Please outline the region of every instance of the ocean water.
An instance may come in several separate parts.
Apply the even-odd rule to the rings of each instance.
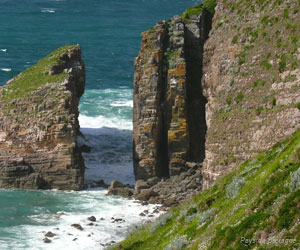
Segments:
[[[133,62],[138,53],[140,45],[140,34],[154,25],[158,20],[167,19],[183,11],[188,7],[199,2],[195,0],[48,0],[0,0],[0,86],[17,74],[24,70],[55,49],[66,44],[80,44],[83,51],[83,58],[86,64],[87,83],[85,93],[80,102],[80,120],[81,130],[85,137],[81,142],[93,147],[91,153],[84,155],[86,166],[86,181],[89,185],[101,179],[107,182],[116,179],[129,184],[134,184],[131,137],[132,129],[132,104]],[[102,244],[121,240],[126,236],[126,232],[131,225],[149,219],[138,215],[145,209],[153,212],[154,206],[143,206],[132,200],[105,196],[106,190],[90,188],[86,191],[74,192],[7,190],[0,190],[0,250],[13,249],[103,249]],[[49,244],[43,243],[44,233],[52,230],[56,235]],[[87,217],[93,215],[97,218],[96,226],[88,226]],[[84,229],[80,231],[70,226],[74,223],[80,223]],[[112,217],[124,219],[125,222],[113,222]]]

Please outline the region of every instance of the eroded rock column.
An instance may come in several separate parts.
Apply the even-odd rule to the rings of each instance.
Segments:
[[[205,136],[206,132],[205,109],[206,100],[202,93],[201,79],[202,75],[202,62],[203,46],[208,36],[211,25],[212,15],[198,5],[199,14],[176,16],[168,21],[159,23],[150,30],[142,34],[142,43],[140,52],[135,62],[134,96],[133,127],[134,165],[136,179],[146,180],[152,177],[165,177],[174,176],[188,170],[186,162],[191,161],[202,162],[205,155]]]

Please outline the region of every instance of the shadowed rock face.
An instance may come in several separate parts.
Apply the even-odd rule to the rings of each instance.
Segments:
[[[185,162],[190,161],[200,162],[204,160],[206,127],[205,118],[205,108],[206,100],[202,93],[201,81],[202,75],[202,64],[203,46],[211,27],[212,15],[205,9],[199,9],[199,13],[187,18],[176,16],[167,22],[160,22],[152,29],[142,34],[142,43],[140,52],[135,61],[134,96],[133,125],[134,168],[136,179],[142,179],[146,180],[152,177],[165,177],[178,175],[184,171],[187,171]]]
[[[76,137],[79,133],[78,106],[80,98],[84,92],[85,82],[85,68],[84,63],[81,59],[81,50],[79,46],[66,46],[55,51],[35,65],[17,76],[0,89],[0,187],[7,188],[51,189],[72,190],[79,190],[84,188],[84,161],[76,142]]]

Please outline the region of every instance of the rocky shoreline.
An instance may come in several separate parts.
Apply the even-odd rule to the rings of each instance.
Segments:
[[[111,186],[106,185],[103,180],[99,181],[99,186],[104,188],[108,187],[108,191],[107,195],[118,195],[127,198],[131,198],[136,199],[142,202],[142,204],[160,204],[167,208],[172,207],[187,199],[197,193],[201,192],[202,186],[202,165],[197,163],[187,162],[186,165],[186,170],[179,175],[172,176],[169,178],[164,178],[154,177],[147,180],[137,180],[135,187],[129,185],[125,185],[118,181],[112,181]]]

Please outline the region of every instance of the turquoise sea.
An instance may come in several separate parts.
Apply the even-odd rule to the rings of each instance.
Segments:
[[[157,21],[170,18],[200,1],[193,0],[22,0],[0,0],[0,86],[17,74],[29,67],[58,47],[68,44],[80,44],[83,51],[83,58],[86,64],[87,83],[85,93],[80,102],[80,127],[85,137],[84,142],[92,147],[92,152],[84,155],[87,168],[86,173],[87,185],[103,178],[108,183],[115,178],[125,183],[134,184],[131,153],[132,111],[133,62],[138,53],[141,41],[140,34],[154,25]],[[7,190],[0,189],[0,250],[23,249],[103,249],[103,244],[121,240],[130,226],[141,221],[139,213],[146,208],[136,202],[114,197],[105,197],[105,190],[91,188],[85,191],[75,192]],[[49,231],[56,233],[55,237],[51,238],[52,242],[47,244],[43,242],[44,234]],[[97,226],[85,226],[89,223],[86,218],[92,215],[97,218]],[[80,231],[70,226],[74,223],[80,223],[85,229]],[[111,217],[125,219],[122,223],[112,223]],[[151,210],[155,207],[147,207]]]

